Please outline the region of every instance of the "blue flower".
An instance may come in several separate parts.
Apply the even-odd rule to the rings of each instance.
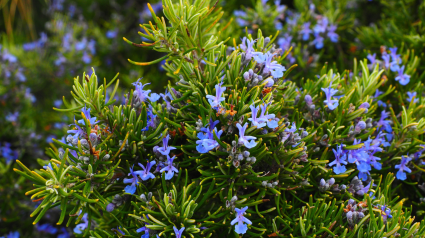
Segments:
[[[176,238],[181,238],[182,235],[184,230],[185,230],[185,227],[182,227],[179,231],[174,225],[173,228]]]
[[[390,133],[392,132],[392,128],[390,124],[391,122],[391,120],[385,120],[389,115],[390,114],[389,112],[385,112],[385,110],[384,109],[381,113],[381,115],[380,119],[377,124],[377,128],[381,128],[382,127],[386,131]]]
[[[260,117],[259,119],[264,121],[267,122],[267,126],[272,129],[277,127],[279,126],[278,121],[279,121],[278,118],[275,118],[275,114],[266,114],[267,108],[267,106],[271,104],[271,102],[267,103],[267,104],[263,102],[264,103],[260,105],[261,111]]]
[[[333,110],[337,108],[339,104],[338,100],[332,99],[332,97],[339,91],[331,88],[332,84],[332,82],[331,82],[328,88],[322,88],[322,91],[324,91],[326,95],[326,100],[324,102],[328,107],[331,110]]]
[[[37,224],[36,225],[37,230],[40,232],[51,234],[56,234],[58,231],[58,229],[50,224],[48,223],[46,223],[41,225]]]
[[[238,141],[241,146],[242,144],[246,147],[250,149],[251,148],[255,147],[257,143],[254,140],[257,138],[253,136],[245,136],[245,132],[247,127],[248,127],[248,123],[245,123],[243,127],[242,127],[240,123],[236,123],[238,124],[236,125],[239,130],[239,139]]]
[[[316,34],[320,33],[324,33],[325,32],[329,22],[328,21],[327,17],[322,17],[324,18],[319,19],[318,23],[316,25],[313,29]]]
[[[324,44],[323,41],[324,43],[324,38],[318,33],[316,33],[314,34],[315,38],[312,42],[311,44],[315,45],[316,49],[320,49],[323,48]]]
[[[19,238],[20,236],[20,235],[19,231],[16,231],[12,232],[11,230],[7,236],[7,238]],[[5,237],[0,237],[3,238]]]
[[[403,85],[403,86],[408,84],[410,80],[410,75],[404,73],[404,70],[405,66],[402,66],[397,68],[398,74],[395,79],[397,82],[398,80],[400,84]]]
[[[399,170],[396,175],[397,179],[402,180],[406,180],[407,176],[406,177],[406,172],[411,173],[411,169],[407,167],[407,165],[411,160],[412,159],[408,156],[402,156],[401,163],[395,166],[396,169],[400,169]]]
[[[143,164],[139,163],[138,162],[139,166],[143,168],[143,171],[139,171],[135,172],[138,173],[139,177],[144,181],[148,180],[149,179],[154,179],[155,177],[150,171],[152,167],[156,164],[156,161],[154,160],[150,162],[148,160],[147,163],[146,168]]]
[[[327,36],[330,38],[331,42],[335,42],[334,43],[338,42],[339,35],[336,33],[335,32],[337,28],[337,26],[333,24],[332,24],[328,27],[328,31]]]
[[[16,150],[12,150],[11,148],[11,144],[7,142],[4,142],[4,146],[2,147],[0,147],[0,156],[4,158],[5,158],[7,164],[12,161],[17,159],[18,157],[18,151]]]
[[[151,83],[144,84],[144,85],[139,81],[142,79],[138,79],[135,83],[131,84],[135,86],[135,90],[133,94],[138,102],[140,103],[144,102],[148,99],[152,102],[156,102],[160,97],[159,95],[155,93],[151,93],[151,95],[148,94],[152,91],[150,90],[143,90],[143,87],[150,84]]]
[[[384,67],[387,69],[390,69],[391,65],[390,60],[390,55],[389,55],[385,53],[386,54],[382,54],[382,58],[384,63]]]
[[[131,185],[127,185],[124,190],[125,190],[126,193],[133,194],[136,192],[136,187],[139,182],[139,180],[137,176],[138,174],[140,177],[140,173],[143,173],[143,171],[133,171],[133,170],[134,164],[131,168],[130,166],[130,173],[127,175],[133,177],[131,178],[126,178],[122,181],[126,184],[131,183]]]
[[[161,174],[162,173],[165,171],[167,171],[167,173],[165,173],[165,180],[170,180],[174,175],[174,173],[178,173],[179,172],[176,167],[173,166],[173,161],[175,158],[175,156],[174,155],[171,159],[169,155],[167,155],[167,159],[168,165],[160,170]]]
[[[115,38],[117,36],[118,32],[118,30],[116,29],[112,30],[107,31],[106,36],[108,38]]]
[[[5,119],[7,119],[5,120],[13,123],[16,123],[19,117],[19,115],[20,113],[16,111],[17,112],[11,113],[9,113],[6,117]]]
[[[236,23],[237,21],[238,25],[242,27],[248,25],[248,22],[242,18],[245,18],[247,16],[246,12],[240,10],[236,10],[235,9],[234,14],[236,18]]]
[[[140,131],[148,131],[150,127],[151,128],[155,129],[157,126],[155,120],[157,116],[158,115],[153,114],[153,110],[151,105],[149,105],[149,107],[147,111],[147,126]]]
[[[255,126],[258,128],[261,128],[265,126],[267,126],[266,125],[265,121],[261,118],[258,118],[257,120],[257,114],[259,110],[259,106],[255,107],[254,103],[250,105],[250,106],[252,117],[248,119],[252,124],[250,125]]]
[[[287,70],[286,69],[285,67],[277,63],[277,61],[272,61],[275,54],[273,54],[269,52],[267,52],[264,54],[260,52],[255,52],[254,54],[254,58],[257,62],[258,63],[265,63],[263,71],[264,74],[272,73],[270,74],[275,78],[279,78],[283,77],[283,72]]]
[[[211,150],[219,146],[219,144],[214,138],[213,132],[215,131],[215,132],[219,140],[223,132],[221,129],[219,132],[215,126],[220,122],[217,120],[213,122],[211,118],[210,120],[209,127],[203,128],[201,128],[201,133],[200,131],[197,135],[200,140],[197,140],[196,143],[198,144],[196,148],[199,153],[206,153]]]
[[[280,47],[281,48],[285,51],[289,49],[291,45],[292,36],[291,36],[287,34],[285,34],[284,37],[280,38],[277,43]]]
[[[90,112],[91,109],[86,107],[86,106],[81,109],[84,115],[88,121],[89,121],[90,125],[94,125],[98,123],[100,121],[96,121],[96,117],[91,117]],[[77,122],[84,125],[85,125],[85,120],[83,119],[81,119]]]
[[[347,160],[346,162],[347,157],[345,153],[342,150],[342,146],[338,144],[337,149],[338,150],[332,149],[335,156],[335,160],[333,162],[329,163],[329,166],[337,165],[333,168],[334,173],[336,174],[340,174],[345,172],[346,170],[345,166],[341,164],[347,164]]]
[[[299,32],[301,35],[302,33],[302,39],[303,41],[307,41],[309,39],[309,35],[313,32],[312,31],[310,28],[311,23],[309,22],[307,22],[303,24],[302,28]]]
[[[58,234],[57,238],[70,238],[70,234],[69,233],[65,227],[61,227],[60,232],[63,232],[60,234]]]
[[[248,219],[244,217],[244,214],[248,208],[248,206],[245,207],[240,209],[236,208],[235,207],[236,214],[236,218],[230,222],[232,226],[238,223],[235,227],[235,232],[238,234],[245,234],[247,230],[248,229],[247,224],[252,224],[252,222]]]
[[[222,87],[223,82],[222,82],[219,84],[215,85],[216,92],[216,96],[215,97],[211,95],[207,95],[206,97],[212,108],[218,111],[219,107],[220,109],[221,107],[220,103],[226,99],[223,96],[222,98],[222,94],[226,89],[226,87]]]
[[[87,213],[83,215],[82,219],[83,223],[78,224],[74,229],[74,233],[78,234],[82,234],[82,233],[88,226],[88,215]]]
[[[171,93],[166,90],[164,94],[161,93],[160,95],[164,101],[165,103],[166,101],[166,108],[168,112],[171,112],[177,109],[171,105],[171,100],[175,100],[174,99]]]
[[[296,124],[294,121],[291,126],[291,129],[289,129],[289,127],[285,129],[285,133],[286,132],[294,133],[297,129]]]
[[[381,215],[385,223],[387,220],[387,218],[392,218],[391,211],[391,210],[384,205],[382,205],[381,208]]]
[[[412,102],[413,98],[414,96],[415,98],[413,102],[416,103],[420,100],[415,96],[417,96],[417,92],[407,92],[408,97],[407,100],[408,102]]]
[[[74,135],[73,137],[76,139],[85,137],[86,133],[78,124],[72,124],[69,126],[75,126],[73,130],[68,130],[67,133],[73,133]]]
[[[149,238],[150,229],[146,227],[146,225],[148,225],[150,224],[145,222],[145,226],[144,227],[137,229],[136,232],[139,233],[144,231],[146,233],[142,235],[141,238]]]
[[[244,52],[245,50],[245,59],[249,59],[250,60],[253,56],[253,52],[254,54],[255,50],[253,47],[255,40],[251,40],[246,37],[243,37],[242,42],[240,45],[240,47]]]
[[[371,185],[372,185],[371,182],[366,186],[364,188],[363,185],[360,187],[363,187],[356,192],[356,193],[361,196],[363,196],[365,193],[366,195],[369,190]],[[376,186],[375,184],[372,186]]]
[[[168,147],[168,142],[170,138],[169,134],[167,134],[167,136],[163,138],[163,147],[160,147],[156,150],[163,155],[169,155],[170,151],[176,149],[175,147],[169,146]]]

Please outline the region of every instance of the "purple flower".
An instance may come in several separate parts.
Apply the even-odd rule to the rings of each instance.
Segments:
[[[16,123],[18,119],[20,113],[16,111],[17,112],[11,113],[10,113],[6,116],[5,120],[11,122]]]
[[[69,126],[75,126],[73,130],[68,130],[67,133],[71,133],[75,134],[72,136],[76,139],[85,137],[86,133],[78,124],[72,124]]]
[[[139,233],[144,231],[146,233],[142,235],[141,238],[149,238],[150,229],[146,227],[146,225],[148,225],[150,224],[145,222],[145,226],[144,227],[137,229],[136,232]]]
[[[83,223],[78,224],[74,229],[74,233],[78,234],[82,234],[82,233],[88,226],[88,215],[86,212],[82,218]]]
[[[91,109],[86,107],[86,106],[81,109],[84,115],[88,121],[89,121],[90,125],[94,125],[98,123],[100,121],[96,121],[96,117],[91,117],[90,113]],[[81,119],[77,122],[84,125],[85,125],[85,120],[83,119]]]
[[[382,205],[381,208],[381,215],[385,223],[387,220],[387,218],[392,218],[391,211],[391,210],[384,205]]]
[[[12,232],[11,230],[7,236],[7,238],[19,238],[20,236],[20,235],[19,231],[16,231]]]
[[[367,58],[370,62],[371,63],[367,65],[371,68],[372,66],[373,68],[373,66],[376,62],[376,53],[372,54],[374,55],[369,54],[368,53]]]
[[[255,52],[254,54],[254,58],[257,62],[258,63],[264,63],[265,65],[263,71],[264,74],[272,73],[270,74],[275,78],[279,78],[283,77],[283,72],[287,70],[286,69],[285,67],[277,63],[277,61],[272,61],[275,54],[273,54],[269,52],[267,52],[264,54],[260,52]]]
[[[309,22],[307,22],[303,24],[302,28],[299,32],[301,35],[302,33],[302,39],[303,41],[307,41],[309,39],[309,35],[313,32],[312,31],[310,28],[311,23]]]
[[[56,234],[58,231],[58,229],[50,224],[48,223],[46,223],[41,225],[37,224],[36,225],[37,230],[40,232],[51,234]]]
[[[235,227],[235,232],[238,234],[245,234],[247,230],[248,229],[247,224],[252,224],[252,222],[248,219],[244,217],[244,214],[248,208],[248,206],[245,207],[240,209],[236,208],[235,209],[235,210],[237,214],[235,219],[231,221],[231,224],[232,226],[238,223]]]
[[[390,133],[392,132],[392,128],[390,124],[391,122],[391,120],[385,120],[389,115],[390,114],[389,112],[385,112],[385,110],[384,109],[381,113],[381,115],[380,119],[377,124],[377,128],[383,127],[382,128],[386,131]]]
[[[11,148],[11,144],[7,142],[5,142],[3,147],[0,147],[0,153],[1,157],[5,158],[7,164],[11,161],[16,160],[18,157],[18,151],[16,150],[12,150]]]
[[[245,123],[243,127],[242,127],[240,123],[236,123],[238,124],[236,125],[239,130],[239,139],[238,143],[241,145],[243,144],[245,147],[249,149],[255,147],[257,143],[254,140],[257,138],[253,136],[245,136],[245,132],[247,127],[248,127],[248,123]]]
[[[278,118],[275,118],[275,114],[266,114],[267,108],[267,106],[271,104],[271,102],[267,103],[267,104],[263,102],[264,103],[260,105],[261,111],[260,117],[259,120],[261,120],[265,122],[267,122],[267,126],[272,129],[277,127],[279,126],[278,121],[279,121]]]
[[[363,185],[362,186],[363,188],[362,188],[356,192],[358,195],[363,196],[365,193],[366,195],[369,190],[371,185],[372,185],[371,182],[366,186],[364,188]],[[372,186],[376,186],[375,184]]]
[[[146,168],[143,164],[139,163],[138,162],[139,166],[143,168],[143,171],[138,171],[136,172],[143,181],[145,181],[149,179],[154,179],[155,177],[150,171],[152,167],[156,164],[156,161],[154,160],[151,162],[147,161],[147,163]]]
[[[407,92],[408,97],[407,100],[408,102],[412,102],[413,98],[414,96],[415,98],[413,102],[416,103],[420,100],[415,96],[417,96],[417,92]]]
[[[410,80],[410,75],[404,73],[404,70],[405,66],[400,66],[402,67],[399,67],[397,71],[398,71],[398,74],[395,79],[397,82],[398,80],[400,84],[403,85],[403,86],[408,84]]]
[[[166,90],[164,94],[161,93],[160,95],[166,104],[166,108],[168,112],[176,111],[176,108],[172,106],[171,101],[174,100],[174,99],[171,93]]]
[[[384,66],[386,69],[390,69],[391,65],[390,60],[390,55],[389,55],[385,53],[385,54],[382,55],[382,58],[384,62]]]
[[[209,127],[203,128],[201,128],[201,133],[200,131],[197,135],[200,140],[197,140],[196,143],[198,144],[196,148],[199,153],[206,153],[211,150],[214,149],[219,146],[219,144],[214,138],[214,134],[213,136],[214,130],[219,140],[223,132],[222,130],[218,131],[215,127],[219,122],[219,120],[214,121],[214,123],[211,118],[210,120]]]
[[[253,46],[255,42],[255,40],[251,40],[246,37],[245,36],[242,40],[242,44],[241,42],[240,47],[244,52],[245,50],[245,59],[249,59],[250,60],[253,56],[253,52],[255,52]]]
[[[236,23],[237,21],[238,25],[242,27],[248,25],[248,22],[244,19],[242,18],[245,18],[247,16],[246,12],[240,10],[236,10],[235,9],[234,14],[236,18]]]
[[[370,104],[367,102],[362,103],[359,107],[359,110],[361,108],[365,109],[365,113],[369,112],[368,111],[369,106],[370,108]]]
[[[333,162],[329,163],[329,166],[337,165],[333,168],[334,173],[337,174],[344,173],[346,170],[345,166],[347,163],[346,158],[347,160],[347,158],[346,154],[342,151],[342,146],[338,144],[337,149],[338,150],[332,149],[335,156],[335,160]],[[344,165],[342,165],[343,163]]]
[[[257,118],[257,114],[259,110],[259,106],[255,107],[254,103],[250,105],[252,117],[248,119],[252,124],[252,126],[256,126],[257,128],[261,128],[265,126],[267,126],[266,125],[265,121],[261,118]]]
[[[328,88],[322,88],[322,91],[324,91],[326,95],[326,100],[324,102],[328,107],[331,110],[333,110],[338,107],[339,103],[338,100],[332,99],[332,97],[339,91],[331,88],[332,84],[332,82],[331,82]]]
[[[285,51],[289,49],[291,45],[292,36],[288,35],[290,34],[285,34],[284,37],[280,38],[277,43],[280,47],[281,48]]]
[[[185,230],[185,227],[182,227],[179,231],[174,225],[173,228],[176,238],[181,238],[184,230]]]
[[[324,33],[325,32],[328,25],[328,19],[325,17],[324,17],[320,19],[314,28],[315,29],[313,29],[316,34],[320,33]]]
[[[324,38],[318,33],[316,33],[314,34],[315,38],[312,42],[311,44],[315,45],[316,49],[320,49],[323,48],[324,44],[324,42],[323,44]]]
[[[334,43],[338,42],[339,35],[336,33],[335,32],[337,28],[337,26],[333,24],[332,24],[328,27],[328,31],[327,36],[330,38],[331,42],[335,42]]]
[[[401,63],[401,60],[400,54],[397,54],[397,47],[391,47],[393,48],[389,48],[390,52],[390,54],[392,58],[393,61],[396,62],[400,61],[399,63]]]
[[[297,129],[296,124],[294,121],[291,126],[291,129],[289,129],[289,127],[285,129],[285,133],[286,132],[294,133]]]
[[[168,165],[160,170],[161,174],[162,173],[165,171],[167,171],[167,173],[165,173],[165,180],[170,180],[174,175],[174,173],[178,173],[179,172],[176,167],[173,166],[173,161],[175,158],[175,156],[174,155],[171,159],[169,155],[167,155],[167,157]]]
[[[226,89],[226,87],[222,87],[223,82],[219,83],[221,84],[216,84],[215,87],[216,91],[216,95],[215,97],[211,95],[207,95],[206,97],[212,108],[218,111],[219,108],[221,108],[220,103],[226,99],[223,96],[222,98],[222,94]]]
[[[108,38],[115,38],[117,36],[118,32],[118,30],[116,29],[112,30],[107,31],[106,36]]]
[[[395,166],[396,169],[400,169],[399,170],[396,175],[397,179],[402,180],[406,180],[407,176],[406,177],[406,172],[410,173],[412,172],[410,168],[407,167],[407,165],[411,160],[412,159],[408,156],[402,156],[401,163]]]
[[[163,155],[169,155],[170,151],[176,149],[175,147],[169,146],[168,147],[168,142],[170,138],[169,134],[167,134],[167,136],[163,138],[163,147],[160,147],[157,149],[159,153],[161,153]]]
[[[131,168],[130,166],[130,173],[127,175],[133,177],[131,178],[126,178],[122,181],[126,184],[131,183],[131,185],[127,185],[124,190],[125,190],[126,193],[133,194],[136,192],[136,187],[139,182],[139,180],[137,176],[138,174],[140,177],[140,173],[143,173],[143,171],[133,171],[133,170],[134,164]]]
[[[140,81],[141,79],[140,77],[136,82],[131,85],[133,85],[135,86],[135,90],[133,94],[138,102],[140,103],[144,102],[148,99],[152,102],[156,102],[160,97],[159,95],[155,93],[151,93],[151,95],[148,94],[152,91],[150,90],[143,90],[144,86],[151,84],[149,83],[143,85]]]

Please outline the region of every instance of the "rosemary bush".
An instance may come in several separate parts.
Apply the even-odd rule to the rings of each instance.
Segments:
[[[125,95],[125,100],[117,100],[114,96],[120,88],[118,74],[110,80],[98,78],[95,72],[74,78],[71,95],[57,111],[74,115],[73,123],[62,140],[53,139],[53,144],[46,152],[50,160],[38,160],[40,168],[30,169],[19,160],[14,171],[34,184],[34,188],[25,193],[33,200],[41,202],[31,215],[36,225],[50,209],[61,209],[57,224],[72,227],[76,237],[397,237],[425,237],[425,224],[422,220],[425,185],[422,181],[425,124],[423,91],[424,67],[421,61],[424,44],[422,21],[406,30],[392,21],[412,22],[418,9],[425,9],[424,2],[403,5],[406,12],[412,11],[412,19],[387,19],[385,14],[395,10],[399,3],[386,3],[379,26],[360,26],[357,46],[352,42],[340,42],[357,33],[349,28],[356,24],[349,11],[359,12],[357,1],[319,1],[300,1],[295,4],[298,11],[290,13],[278,2],[256,1],[254,8],[234,12],[236,24],[222,11],[218,2],[205,0],[183,1],[163,0],[161,13],[148,4],[152,20],[140,25],[142,41],[124,37],[124,41],[132,46],[162,53],[162,57],[149,62],[139,62],[134,57],[128,62],[143,67],[156,65],[165,60],[163,69],[169,80],[165,92],[153,91],[150,83],[158,79],[146,77],[133,82],[133,86]],[[397,29],[401,29],[403,36],[397,37]],[[356,50],[371,45],[367,51]]]

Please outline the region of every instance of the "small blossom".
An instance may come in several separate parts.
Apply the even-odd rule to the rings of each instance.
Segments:
[[[302,39],[303,41],[307,41],[308,40],[310,35],[312,32],[312,30],[310,28],[311,23],[309,22],[307,22],[303,24],[302,28],[299,32],[301,35],[302,33]]]
[[[185,227],[182,227],[179,231],[174,225],[173,228],[176,238],[181,238],[184,230],[185,230]]]
[[[332,24],[328,27],[328,31],[327,36],[330,38],[331,42],[335,42],[334,43],[338,42],[339,35],[336,33],[335,32],[337,28],[337,26],[333,24]]]
[[[323,102],[327,105],[330,110],[333,110],[337,108],[339,104],[338,100],[332,99],[332,97],[339,91],[331,88],[332,84],[331,82],[328,88],[322,88],[322,91],[324,91],[326,95],[326,100]]]
[[[259,110],[259,106],[255,107],[255,105],[253,104],[250,105],[251,111],[251,115],[252,117],[248,119],[252,124],[252,126],[256,126],[257,128],[261,128],[265,126],[266,126],[266,124],[262,118],[257,118],[257,114]]]
[[[238,234],[245,234],[247,230],[248,229],[247,224],[252,224],[252,222],[248,219],[244,217],[244,214],[248,208],[248,206],[245,207],[240,209],[236,208],[235,207],[236,214],[237,212],[236,217],[235,219],[231,221],[231,225],[236,225],[234,224],[238,223],[235,227],[235,232]]]
[[[169,155],[170,151],[176,149],[175,147],[169,146],[168,145],[168,144],[170,137],[168,133],[167,136],[163,138],[163,146],[158,148],[157,151],[163,155]]]
[[[413,102],[416,103],[420,100],[417,98],[417,92],[407,92],[408,97],[407,100],[408,102],[412,102],[414,96],[414,98],[415,98]]]
[[[240,44],[240,48],[244,51],[245,51],[245,58],[250,60],[253,56],[253,52],[255,52],[253,46],[255,42],[255,40],[251,40],[245,37],[242,40],[242,44]]]
[[[216,92],[216,96],[208,95],[206,97],[212,108],[218,111],[221,107],[220,103],[226,99],[223,96],[222,98],[222,94],[226,89],[226,87],[222,87],[223,82],[222,82],[219,84],[215,85]]]
[[[412,159],[408,156],[402,156],[401,163],[395,166],[396,169],[400,169],[399,170],[396,175],[397,179],[402,180],[406,180],[407,176],[406,177],[406,172],[409,173],[411,173],[411,169],[407,167],[407,165],[411,160]]]
[[[314,34],[315,38],[312,42],[311,44],[315,45],[316,49],[322,49],[324,45],[324,39],[320,34],[316,33]]]
[[[265,63],[263,71],[264,74],[272,73],[270,74],[275,78],[279,78],[283,77],[283,72],[287,70],[286,69],[285,67],[277,63],[277,61],[272,61],[274,57],[275,54],[268,52],[264,54],[260,52],[256,52],[255,51],[254,58],[257,62],[258,63]]]
[[[86,106],[81,109],[84,115],[88,121],[89,121],[90,125],[94,125],[98,123],[100,121],[96,121],[96,117],[91,117],[90,112],[91,109],[86,107]],[[82,119],[77,122],[84,125],[85,125],[85,121],[86,120]]]
[[[390,114],[389,112],[385,112],[385,110],[384,109],[381,113],[381,115],[380,119],[377,124],[377,128],[381,128],[382,127],[386,131],[390,133],[392,132],[392,128],[390,124],[391,122],[391,120],[385,120],[389,115]]]
[[[219,140],[223,132],[221,129],[219,132],[215,126],[220,122],[217,120],[213,122],[211,118],[210,120],[209,127],[207,128],[202,128],[200,132],[197,135],[200,140],[197,140],[196,143],[198,144],[196,148],[199,153],[206,153],[211,150],[216,148],[220,145],[219,144],[214,138],[214,133],[213,135],[214,131]]]
[[[88,215],[86,212],[82,218],[83,223],[78,224],[74,229],[74,233],[78,234],[82,234],[84,230],[88,227]]]
[[[239,130],[239,144],[243,145],[249,149],[255,147],[257,143],[254,140],[257,138],[253,136],[245,136],[245,132],[247,127],[248,127],[248,123],[245,123],[243,127],[242,127],[240,123],[236,123],[238,124],[236,125]]]
[[[126,178],[122,181],[126,184],[131,183],[131,185],[127,185],[124,190],[125,190],[126,193],[133,194],[135,193],[137,187],[136,187],[139,182],[137,175],[143,172],[141,171],[133,171],[133,167],[135,167],[134,166],[130,167],[130,173],[127,175],[133,177],[129,179],[127,178]]]
[[[404,73],[404,70],[405,66],[400,66],[402,67],[399,67],[397,71],[398,71],[398,74],[395,79],[397,82],[398,80],[400,84],[403,85],[403,86],[408,84],[410,80],[410,75]]]
[[[148,85],[151,83],[143,84],[139,81],[142,79],[138,79],[135,83],[131,84],[135,86],[135,90],[133,94],[136,99],[139,103],[145,102],[148,98],[151,102],[156,102],[160,97],[159,95],[155,93],[151,93],[151,95],[148,94],[152,91],[150,90],[143,90],[144,86]]]
[[[332,149],[335,156],[335,160],[328,165],[331,166],[336,165],[333,169],[334,173],[336,174],[340,174],[345,172],[346,170],[345,166],[343,166],[347,164],[346,158],[347,160],[347,158],[346,154],[342,151],[342,146],[338,144],[337,149],[338,150]]]
[[[175,158],[175,156],[174,155],[171,159],[169,155],[167,155],[167,159],[168,165],[161,169],[160,172],[160,173],[164,173],[162,172],[167,171],[167,173],[165,173],[165,180],[170,180],[174,175],[174,173],[178,173],[179,172],[176,167],[173,166],[173,162]]]
[[[382,205],[381,208],[381,215],[384,221],[385,222],[386,222],[388,218],[392,218],[391,211],[391,210],[384,205]]]
[[[156,164],[156,160],[155,162],[154,160],[150,162],[148,160],[147,163],[146,168],[143,164],[139,163],[137,164],[144,169],[142,170],[144,171],[137,171],[138,174],[140,178],[144,181],[148,180],[149,179],[154,179],[155,177],[150,171],[152,167]]]

